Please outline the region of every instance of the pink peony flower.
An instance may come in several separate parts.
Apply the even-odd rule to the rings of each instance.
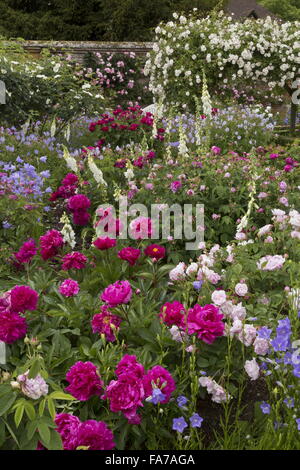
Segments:
[[[247,374],[250,377],[251,381],[257,380],[259,376],[260,370],[258,363],[257,363],[255,358],[254,357],[251,361],[246,359],[244,367]]]
[[[176,388],[175,382],[172,376],[166,369],[159,365],[158,365],[151,368],[143,378],[143,382],[145,393],[146,398],[152,395],[153,391],[153,388],[159,388],[164,395],[165,395],[165,399],[160,403],[163,404],[168,403],[170,399],[171,395]]]
[[[183,305],[179,302],[177,301],[172,302],[174,303],[168,303],[170,302],[165,303],[161,308],[160,314],[159,315],[162,320],[166,325],[171,326],[176,325],[176,326],[184,328],[185,326],[185,309]]]
[[[173,181],[170,186],[171,191],[174,193],[176,193],[182,186],[182,185],[181,181]]]
[[[152,220],[149,218],[144,217],[140,216],[132,221],[130,224],[131,234],[130,234],[133,239],[146,239],[151,238],[151,237],[153,233]]]
[[[78,294],[78,293],[80,289],[78,282],[74,280],[70,279],[67,279],[61,283],[59,287],[59,291],[62,295],[66,297],[70,297]]]
[[[130,422],[137,424],[139,420],[137,416],[137,408],[144,405],[142,402],[145,396],[145,394],[142,380],[138,379],[134,373],[127,372],[119,376],[117,380],[112,380],[106,388],[106,396],[110,403],[110,407],[111,411],[116,412],[121,411]]]
[[[219,310],[218,308],[213,305],[209,304],[202,307],[197,304],[193,307],[195,308],[190,309],[187,317],[188,333],[191,334],[196,333],[198,338],[209,344],[212,344],[218,336],[223,336],[224,332],[223,314]]]
[[[54,421],[57,426],[57,431],[60,435],[62,439],[64,450],[75,450],[78,446],[78,442],[77,437],[78,429],[81,423],[78,417],[65,413],[57,414]]]
[[[68,200],[68,209],[73,212],[76,212],[80,210],[85,210],[89,208],[91,204],[91,203],[88,197],[82,194],[77,194],[73,196]]]
[[[13,313],[22,313],[28,310],[32,311],[36,310],[38,301],[38,293],[34,290],[27,286],[15,286],[10,292],[10,300],[11,304],[10,311]]]
[[[85,267],[87,261],[87,257],[81,253],[79,252],[73,252],[66,255],[62,258],[62,265],[61,269],[63,270],[76,269],[81,269]]]
[[[280,255],[276,255],[272,256],[273,255],[268,255],[266,256],[261,258],[257,263],[258,270],[259,269],[265,271],[271,271],[279,269],[281,269],[285,261],[286,261],[284,257]]]
[[[25,319],[19,315],[15,313],[7,312],[2,312],[0,315],[0,340],[7,344],[11,344],[20,339],[24,338],[26,334],[27,330],[27,324]]]
[[[99,237],[101,238],[97,238],[93,243],[93,244],[97,249],[102,250],[106,250],[115,246],[116,246],[116,239],[112,239],[109,237]]]
[[[104,334],[107,341],[112,342],[116,340],[115,334],[119,329],[122,319],[117,316],[112,314],[109,310],[107,306],[103,305],[101,308],[101,312],[95,315],[94,316],[91,323],[92,327],[93,333]]]
[[[28,378],[29,372],[29,371],[17,377],[17,380],[20,384],[22,393],[28,397],[36,400],[37,399],[48,394],[48,386],[44,379],[38,374],[35,378],[30,379]]]
[[[90,214],[85,210],[78,210],[74,212],[73,213],[73,223],[76,225],[83,226],[87,225],[90,218]]]
[[[164,247],[160,245],[156,244],[151,244],[153,245],[148,245],[144,251],[145,255],[156,260],[156,261],[165,257],[166,253],[166,251]]]
[[[18,252],[14,253],[14,255],[18,262],[23,264],[24,263],[29,263],[36,254],[37,250],[35,242],[32,238],[26,242],[24,242]]]
[[[123,249],[118,252],[118,257],[123,260],[127,261],[131,266],[135,265],[136,261],[137,261],[141,254],[141,250],[140,249],[136,249],[132,247],[124,247]]]
[[[113,284],[109,285],[104,291],[101,296],[101,300],[107,303],[109,307],[115,307],[120,304],[127,304],[130,300],[132,296],[132,290],[129,281],[118,281]]]
[[[68,186],[77,185],[78,181],[78,178],[76,174],[72,173],[68,173],[62,181],[62,185],[64,186]]]
[[[58,250],[64,243],[61,233],[56,230],[52,229],[54,230],[49,230],[46,234],[40,237],[40,243],[41,255],[44,260],[46,260],[52,258],[57,255],[58,251]]]
[[[128,374],[126,373],[134,374],[138,379],[142,379],[145,374],[145,371],[143,365],[138,362],[135,355],[129,355],[125,354],[118,364],[115,372],[118,377],[122,375],[123,374]]]
[[[114,437],[112,432],[107,426],[104,422],[100,421],[92,420],[88,420],[79,424],[77,431],[77,446],[83,446],[88,447],[88,450],[112,450],[115,446]]]
[[[65,389],[78,400],[82,401],[86,401],[90,398],[95,395],[102,395],[103,383],[98,373],[97,368],[93,363],[89,362],[83,362],[79,361],[74,364],[66,374],[66,380],[71,384]]]
[[[214,155],[220,155],[221,151],[221,148],[217,146],[213,146],[212,145],[211,150]]]

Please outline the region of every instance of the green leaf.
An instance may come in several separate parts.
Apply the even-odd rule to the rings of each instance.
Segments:
[[[46,402],[46,399],[45,398],[40,402],[39,407],[39,414],[41,418],[43,416]]]
[[[50,441],[49,450],[63,450],[63,445],[61,437],[59,433],[53,429],[51,429],[50,434]]]
[[[55,418],[56,412],[56,410],[55,405],[53,399],[50,397],[48,397],[47,404],[50,415],[54,421]]]
[[[15,412],[14,419],[17,428],[18,428],[23,416],[25,407],[24,406],[24,402],[21,402],[19,406],[17,407]]]
[[[48,448],[48,447],[50,444],[50,439],[51,437],[50,430],[46,423],[42,421],[41,420],[38,424],[38,430],[42,441],[44,445]]]
[[[10,393],[3,395],[0,399],[0,416],[1,416],[8,411],[15,401],[17,397],[17,393],[15,392],[11,393],[10,391]]]
[[[72,401],[76,399],[72,396],[72,395],[64,393],[65,392],[59,391],[54,391],[48,396],[53,399],[63,400],[67,400]]]
[[[28,401],[26,401],[25,406],[25,411],[27,415],[31,422],[32,421],[36,418],[36,412],[34,407],[32,403]]]
[[[32,379],[36,377],[40,371],[40,360],[39,358],[35,358],[30,369],[28,376],[29,379]]]

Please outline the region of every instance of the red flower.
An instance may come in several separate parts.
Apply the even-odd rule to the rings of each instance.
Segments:
[[[112,239],[109,237],[99,237],[101,238],[97,238],[93,243],[93,244],[97,249],[102,250],[106,250],[115,246],[116,246],[116,239]]]
[[[156,260],[158,260],[164,258],[166,254],[166,251],[164,247],[160,245],[156,244],[152,244],[152,245],[147,246],[144,252],[146,255]]]
[[[197,304],[193,307],[195,308],[190,309],[187,317],[188,333],[191,334],[196,333],[198,338],[209,344],[213,343],[218,336],[223,336],[224,330],[223,315],[218,308],[213,305],[209,304],[202,307]]]
[[[141,251],[132,247],[124,247],[123,249],[118,252],[118,257],[123,260],[126,260],[130,265],[134,265],[139,257],[140,257]]]

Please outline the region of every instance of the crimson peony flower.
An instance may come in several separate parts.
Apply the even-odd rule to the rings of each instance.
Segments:
[[[159,388],[164,395],[165,395],[165,399],[160,403],[168,403],[171,395],[176,388],[175,382],[172,376],[166,369],[159,365],[158,365],[151,368],[143,378],[143,384],[145,392],[145,396],[146,398],[152,395],[153,388]]]
[[[87,225],[90,218],[90,214],[85,210],[78,210],[73,212],[73,223],[76,225],[83,226]]]
[[[112,247],[116,246],[116,239],[112,239],[109,237],[99,237],[101,238],[97,238],[93,243],[94,246],[100,250],[106,250]]]
[[[85,210],[89,208],[91,204],[91,203],[88,197],[82,194],[77,194],[73,196],[68,200],[68,209],[73,212],[81,210]]]
[[[161,259],[165,257],[166,251],[164,247],[160,245],[156,244],[152,244],[152,245],[147,246],[144,252],[146,255],[156,260],[157,260]]]
[[[81,423],[78,417],[65,413],[57,414],[54,421],[57,426],[56,430],[60,435],[62,439],[64,450],[75,450],[78,446],[77,434],[79,426]]]
[[[30,262],[37,252],[37,250],[35,242],[32,238],[26,242],[24,242],[18,252],[14,253],[15,258],[16,258],[19,263],[26,263]]]
[[[40,237],[40,243],[41,255],[44,260],[46,260],[52,258],[58,254],[58,250],[64,243],[61,233],[54,229],[47,231],[43,236]]]
[[[11,344],[20,339],[24,338],[26,334],[27,330],[27,324],[25,318],[21,317],[18,313],[5,312],[0,313],[0,340],[7,344]]]
[[[218,336],[223,336],[224,330],[223,315],[218,308],[213,305],[209,304],[202,307],[197,304],[192,308],[190,309],[187,317],[188,333],[191,334],[196,333],[198,338],[209,344],[212,344]]]
[[[65,389],[78,400],[82,401],[86,401],[90,398],[95,395],[102,395],[102,391],[103,383],[98,373],[97,368],[93,363],[89,362],[83,362],[79,361],[74,364],[66,374],[66,380],[71,384]]]
[[[64,186],[68,186],[77,185],[78,181],[78,176],[76,174],[72,173],[68,173],[62,181],[62,185]]]
[[[66,255],[62,258],[62,270],[77,269],[81,269],[85,267],[87,261],[87,257],[86,256],[79,252],[73,252]]]
[[[140,257],[141,251],[140,249],[136,249],[132,247],[124,247],[123,249],[118,252],[118,257],[123,260],[127,261],[130,265],[134,265],[139,257]]]
[[[137,378],[141,380],[145,373],[145,372],[144,368],[142,364],[138,363],[135,355],[127,355],[126,353],[118,364],[115,372],[118,377],[124,374],[128,373],[136,375]]]
[[[104,422],[100,421],[92,420],[87,420],[79,425],[77,435],[77,446],[83,446],[88,447],[88,450],[112,450],[115,446],[114,437],[112,432],[107,426]]]
[[[101,306],[101,312],[95,315],[94,316],[91,323],[93,332],[100,334],[104,334],[107,341],[112,342],[116,340],[115,336],[115,332],[118,331],[120,325],[122,321],[121,318],[111,313],[106,305]]]
[[[145,396],[142,380],[138,379],[136,375],[133,373],[128,372],[123,374],[118,377],[118,380],[112,380],[106,388],[106,396],[110,403],[110,407],[111,411],[116,412],[121,411],[133,425],[139,423],[139,418],[136,413],[139,406],[143,406],[142,400],[143,400]]]
[[[10,292],[10,298],[11,304],[10,311],[13,313],[22,313],[29,309],[31,311],[36,310],[37,306],[38,298],[38,293],[34,290],[27,286],[15,286]]]
[[[71,279],[67,279],[61,283],[59,287],[59,291],[62,295],[66,297],[70,297],[78,294],[80,288],[77,281]]]
[[[125,304],[129,302],[132,296],[132,290],[129,281],[118,281],[113,284],[109,285],[104,291],[101,296],[101,300],[107,303],[108,307],[115,307],[120,304]]]
[[[159,315],[162,320],[166,325],[171,326],[175,325],[179,327],[185,328],[185,309],[183,305],[179,302],[177,301],[172,302],[174,303],[168,303],[170,302],[165,303],[161,308],[160,315]]]

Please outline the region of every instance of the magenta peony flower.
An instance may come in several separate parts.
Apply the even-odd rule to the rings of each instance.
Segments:
[[[166,253],[166,251],[164,247],[160,245],[156,244],[152,244],[152,245],[147,246],[144,252],[146,256],[148,256],[151,258],[155,259],[156,261],[165,257]]]
[[[176,193],[182,186],[182,185],[181,181],[173,181],[170,186],[171,191],[174,193]]]
[[[56,230],[52,229],[54,230],[49,230],[46,234],[40,237],[40,245],[41,255],[44,260],[46,260],[52,258],[57,255],[58,251],[58,250],[64,243],[61,233]]]
[[[57,426],[57,431],[60,435],[62,439],[64,450],[74,450],[78,447],[78,443],[77,437],[78,429],[81,423],[78,417],[65,413],[57,414],[54,421]]]
[[[87,420],[79,425],[78,429],[77,438],[77,446],[83,446],[88,447],[88,450],[112,450],[115,446],[114,437],[112,432],[107,426],[104,422],[100,421],[92,420]]]
[[[79,252],[73,252],[66,255],[62,258],[62,270],[77,269],[81,269],[85,267],[87,261],[87,257],[86,256]]]
[[[82,401],[86,401],[90,398],[95,395],[102,395],[103,382],[98,374],[97,367],[93,363],[89,362],[83,362],[79,361],[74,364],[66,374],[66,380],[71,384],[65,389],[78,400]]]
[[[7,292],[5,292],[0,298],[0,313],[10,312],[11,306],[11,292],[9,291]]]
[[[129,264],[133,266],[136,262],[139,257],[140,257],[141,251],[140,249],[136,249],[132,247],[124,247],[123,249],[118,252],[118,257],[123,260],[127,261]]]
[[[179,302],[177,301],[172,302],[174,303],[168,303],[170,302],[165,303],[161,308],[160,315],[159,315],[163,322],[170,326],[176,325],[176,326],[184,328],[185,326],[185,309],[183,305]]]
[[[93,244],[97,249],[102,250],[106,250],[115,246],[116,246],[116,239],[112,239],[109,237],[99,237],[101,238],[97,238],[93,243]]]
[[[14,253],[14,255],[18,262],[23,264],[24,263],[29,263],[36,254],[37,250],[35,242],[32,238],[26,242],[24,242],[18,252]]]
[[[187,320],[188,329],[188,333],[191,334],[196,333],[198,338],[209,344],[212,344],[218,336],[223,336],[224,330],[223,315],[218,308],[213,305],[209,304],[202,307],[197,304],[189,310]]]
[[[88,209],[90,207],[91,203],[88,197],[82,194],[77,194],[73,196],[68,200],[68,209],[73,212],[75,212]]]
[[[112,342],[116,341],[115,332],[119,330],[119,327],[122,321],[121,318],[111,313],[106,305],[101,306],[101,312],[95,315],[94,316],[91,323],[93,332],[100,334],[104,334],[107,341]]]
[[[106,388],[106,396],[110,403],[110,407],[111,411],[116,412],[121,411],[130,422],[135,423],[138,421],[137,414],[137,408],[143,405],[142,401],[145,395],[142,380],[138,379],[136,375],[128,372],[123,374],[118,377],[118,380],[112,380]]]
[[[90,218],[90,214],[87,211],[83,210],[73,211],[73,223],[76,225],[83,226],[87,225]]]
[[[104,291],[101,296],[101,300],[107,303],[109,307],[115,307],[120,304],[127,304],[130,300],[132,296],[132,290],[129,281],[118,281],[113,284],[109,285]]]
[[[151,368],[143,378],[143,382],[145,393],[146,398],[152,395],[153,388],[159,388],[164,395],[165,395],[165,399],[160,403],[168,403],[171,395],[176,388],[175,381],[171,375],[166,369],[159,365],[158,365]]]
[[[115,372],[118,377],[122,375],[123,374],[134,374],[138,379],[142,379],[145,373],[145,372],[144,368],[142,364],[138,363],[135,355],[124,355],[124,356],[118,364]]]
[[[13,313],[22,313],[28,310],[32,311],[36,310],[37,306],[38,298],[38,293],[34,290],[27,286],[15,286],[10,292],[10,296],[11,306],[10,311]]]
[[[7,344],[15,343],[14,342],[25,337],[27,330],[27,324],[25,319],[16,313],[4,312],[0,314],[0,340]]]
[[[78,293],[80,289],[78,282],[74,280],[70,279],[67,279],[61,283],[59,287],[59,291],[62,295],[66,297],[70,297],[78,294]]]
[[[211,150],[214,155],[220,155],[221,151],[221,148],[217,146],[213,146],[212,145]]]
[[[61,182],[63,186],[70,186],[77,185],[78,182],[78,178],[76,174],[72,173],[68,173],[62,181],[63,182]]]

